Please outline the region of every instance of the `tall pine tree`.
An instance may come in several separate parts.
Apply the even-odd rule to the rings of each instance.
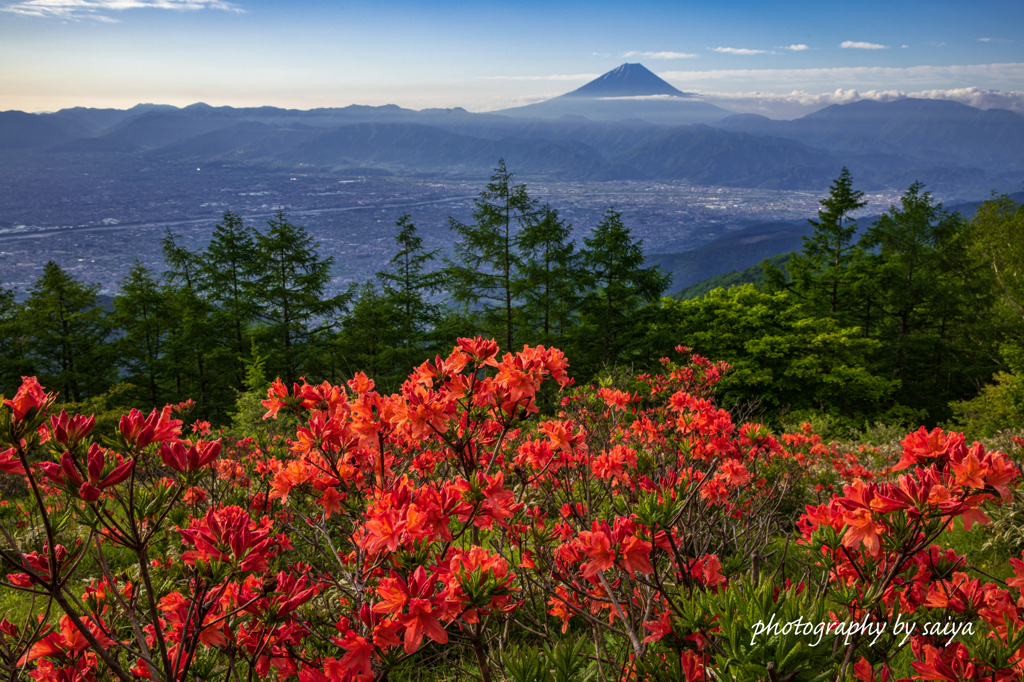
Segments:
[[[817,220],[808,220],[814,228],[813,235],[804,238],[802,251],[789,259],[786,266],[791,277],[793,290],[817,312],[836,318],[844,311],[853,306],[855,284],[851,266],[858,256],[857,225],[851,214],[867,205],[863,191],[854,190],[852,174],[844,166],[839,177],[832,183],[829,195],[821,200]]]
[[[137,259],[128,274],[121,280],[119,294],[114,297],[114,313],[111,317],[119,336],[115,344],[118,363],[123,370],[126,380],[136,387],[135,398],[140,399],[150,407],[162,407],[165,402],[165,383],[167,372],[167,343],[174,325],[174,312],[171,304],[172,294],[159,284],[151,272]]]
[[[426,272],[439,250],[426,251],[409,214],[405,214],[395,223],[399,230],[394,239],[399,250],[389,262],[387,269],[376,273],[376,277],[382,284],[385,296],[402,311],[403,347],[416,347],[426,329],[436,322],[438,307],[429,303],[428,296],[441,290],[443,283],[442,272]]]
[[[621,338],[630,325],[630,316],[643,305],[657,301],[671,283],[671,275],[662,271],[659,266],[646,267],[641,240],[634,240],[631,232],[622,222],[620,213],[609,207],[601,221],[590,236],[584,239],[581,261],[589,276],[591,289],[583,299],[581,307],[584,325],[581,331],[585,337],[600,345],[599,359],[605,363],[615,359],[619,351]]]
[[[521,265],[517,276],[513,282],[513,296],[521,302],[520,311],[522,334],[532,344],[552,344],[574,325],[579,301],[584,284],[574,243],[569,239],[573,229],[560,218],[557,211],[546,204],[540,211],[538,218],[527,224],[514,238],[521,257]]]
[[[450,218],[450,229],[460,237],[455,244],[456,261],[447,261],[446,278],[451,298],[480,316],[484,330],[500,339],[507,351],[514,349],[516,296],[514,284],[521,264],[515,241],[517,232],[533,221],[537,202],[528,196],[525,185],[513,185],[513,175],[501,158],[485,189],[475,202],[474,221],[470,226]]]
[[[25,355],[26,349],[23,327],[23,306],[18,303],[13,289],[0,288],[0,393],[11,397],[16,392],[21,383],[21,376],[34,373]]]
[[[987,270],[971,260],[968,254],[966,223],[960,214],[945,211],[920,182],[915,182],[902,197],[899,206],[893,206],[866,231],[861,240],[869,266],[866,270],[874,287],[874,303],[879,313],[871,335],[883,342],[881,357],[884,368],[903,383],[897,397],[901,403],[927,412],[929,423],[949,417],[948,402],[955,397],[970,393],[973,383],[993,372],[991,362],[978,340],[971,338],[971,330],[982,327],[982,318],[992,307],[993,289]]]
[[[77,402],[105,391],[114,380],[113,364],[108,340],[111,331],[110,322],[98,299],[99,285],[86,285],[71,276],[51,260],[45,266],[42,274],[32,287],[24,307],[24,324],[23,328],[32,362],[43,385],[60,393],[60,400]]]
[[[253,230],[243,224],[242,218],[229,210],[214,229],[210,243],[199,259],[198,273],[201,279],[201,288],[205,297],[217,307],[217,313],[231,332],[228,343],[231,353],[230,363],[233,367],[234,383],[241,387],[243,376],[243,362],[250,349],[248,330],[255,316],[255,310],[251,284],[255,277],[258,260]]]
[[[224,334],[217,324],[217,309],[203,296],[202,256],[200,252],[191,251],[177,243],[178,236],[168,230],[161,243],[167,269],[165,273],[174,323],[167,341],[167,368],[176,400],[191,398],[197,401],[200,413],[205,416],[223,415],[228,407],[223,388],[232,382],[232,372],[228,374],[216,367],[215,357],[223,346]]]
[[[331,277],[332,257],[322,258],[313,237],[303,228],[288,221],[282,211],[268,222],[268,231],[255,234],[255,246],[258,257],[257,272],[250,289],[257,320],[260,325],[258,342],[262,348],[274,349],[269,361],[271,370],[277,372],[289,383],[296,381],[310,355],[310,341],[333,326],[338,312],[343,309],[352,296],[352,291],[327,299],[323,297]]]
[[[357,372],[363,372],[374,379],[380,390],[388,392],[398,390],[416,364],[426,358],[423,349],[411,343],[406,331],[405,310],[398,298],[382,292],[371,281],[361,286],[349,313],[345,317],[340,329],[325,345],[326,368],[339,380],[348,380]]]

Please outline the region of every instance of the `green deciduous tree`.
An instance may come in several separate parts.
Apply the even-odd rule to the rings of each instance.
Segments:
[[[683,301],[663,300],[660,320],[651,326],[650,333],[660,336],[666,354],[669,344],[685,344],[703,356],[729,362],[734,367],[721,382],[720,396],[729,405],[757,403],[768,412],[777,414],[790,410],[820,410],[850,419],[852,424],[861,425],[866,418],[878,418],[892,408],[891,396],[899,383],[871,370],[871,356],[880,347],[877,341],[861,338],[856,328],[843,328],[833,318],[812,316],[795,296],[787,292],[762,292],[747,284],[727,289],[717,289],[698,299]]]
[[[970,222],[969,235],[972,251],[981,262],[991,268],[1002,300],[1024,323],[1024,202],[1016,203],[1007,195],[994,195],[982,204]]]

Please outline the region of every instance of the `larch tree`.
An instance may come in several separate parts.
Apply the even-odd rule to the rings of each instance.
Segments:
[[[119,336],[115,344],[119,364],[125,373],[128,381],[139,388],[138,392],[150,407],[163,407],[164,385],[167,361],[167,342],[175,322],[171,302],[172,296],[140,261],[136,260],[130,271],[121,281],[119,294],[114,297],[114,313],[111,317]]]
[[[44,266],[43,273],[30,289],[24,308],[24,328],[31,359],[42,383],[59,391],[61,400],[79,402],[86,398],[103,392],[114,380],[108,340],[111,330],[110,323],[99,301],[99,285],[86,285],[68,274],[51,260]]]
[[[574,242],[570,241],[572,226],[563,221],[556,210],[545,204],[540,211],[538,218],[525,226],[514,238],[521,257],[521,265],[513,287],[513,295],[521,302],[520,315],[524,332],[534,343],[550,344],[572,326],[584,284],[581,275]]]
[[[376,276],[382,286],[384,295],[402,311],[403,345],[408,347],[416,345],[418,339],[435,320],[437,307],[429,302],[428,296],[441,290],[443,283],[441,273],[426,271],[439,250],[427,251],[409,214],[405,214],[395,223],[399,230],[395,237],[395,243],[400,249],[389,261],[387,269],[377,272]]]
[[[821,200],[817,220],[808,220],[814,228],[813,234],[803,239],[803,249],[788,260],[787,269],[792,277],[794,291],[813,306],[833,317],[837,317],[840,311],[851,306],[852,288],[851,265],[858,256],[857,223],[852,214],[867,205],[863,191],[853,189],[852,173],[844,166],[839,176],[832,184],[829,195]]]
[[[883,343],[881,360],[894,377],[902,381],[899,402],[927,411],[930,423],[948,417],[948,403],[952,396],[966,391],[981,378],[991,374],[991,361],[978,339],[970,339],[970,330],[983,327],[983,318],[992,308],[994,287],[987,269],[972,261],[968,253],[966,221],[959,213],[949,213],[926,192],[922,183],[916,181],[901,198],[899,206],[892,206],[864,233],[860,244],[866,255],[866,275],[874,285],[874,304],[880,314],[871,334]]]
[[[14,289],[0,288],[0,392],[8,396],[14,395],[21,383],[21,377],[32,372],[25,355],[26,350],[23,328],[23,306],[17,302]]]
[[[243,362],[249,350],[248,329],[255,317],[255,311],[251,283],[255,277],[258,260],[253,229],[245,225],[240,216],[228,210],[214,229],[210,243],[199,259],[199,272],[203,295],[218,308],[218,314],[224,317],[231,334],[230,346],[233,356],[234,380],[237,385],[241,385],[243,376]]]
[[[262,347],[273,348],[276,352],[270,359],[289,384],[297,380],[311,339],[334,325],[337,313],[343,309],[352,295],[351,291],[328,299],[323,298],[331,277],[332,257],[320,257],[318,245],[305,229],[288,221],[282,211],[267,223],[268,231],[255,234],[255,245],[258,256],[257,273],[250,284],[250,295],[255,305],[256,320],[261,325]]]
[[[584,297],[581,306],[584,319],[584,333],[598,339],[601,345],[601,360],[606,363],[616,357],[620,338],[630,323],[630,316],[643,305],[657,301],[671,283],[671,276],[658,266],[646,267],[641,240],[634,239],[630,230],[623,223],[619,212],[610,207],[592,234],[584,239],[581,262],[590,278],[590,289]]]
[[[516,233],[535,219],[536,201],[530,198],[524,185],[513,185],[513,175],[501,158],[486,188],[475,202],[474,222],[468,225],[451,218],[449,227],[460,238],[455,244],[455,261],[447,261],[445,272],[449,293],[454,300],[480,315],[485,331],[502,339],[506,350],[514,349],[516,296],[514,284],[521,266],[521,259],[516,247]]]

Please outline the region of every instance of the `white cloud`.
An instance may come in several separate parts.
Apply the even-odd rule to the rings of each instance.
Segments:
[[[77,20],[86,18],[106,22],[118,21],[100,12],[119,11],[130,9],[155,9],[188,10],[215,9],[242,12],[241,8],[234,4],[223,0],[25,0],[0,7],[0,11],[30,16]]]
[[[864,49],[871,50],[888,49],[888,46],[874,43],[854,41],[844,41],[840,47],[846,49]]]
[[[666,51],[630,51],[622,54],[620,58],[641,57],[645,57],[655,59],[663,59],[668,60],[692,58],[696,58],[700,55],[694,54]]]
[[[602,53],[594,52],[591,56],[602,58],[607,58],[611,57],[611,53]]]
[[[762,50],[743,48],[721,47],[714,48],[707,48],[715,52],[739,55],[747,55],[762,54],[766,53],[766,50]]]
[[[994,81],[990,86],[999,88],[1001,83],[1024,83],[1024,63],[1012,63],[936,66],[925,65],[909,67],[843,67],[792,69],[727,69],[696,71],[670,71],[658,73],[663,79],[682,82],[688,89],[690,83],[704,81],[746,81],[755,87],[793,88],[826,87],[840,85],[847,88],[864,86],[868,89],[877,89],[880,83],[889,88],[922,89],[940,86],[944,80],[952,87],[960,87],[964,80],[977,81],[983,80]]]
[[[929,90],[907,93],[906,97],[917,97],[931,99],[941,99],[957,101],[972,106],[983,109],[997,108],[1013,110],[1024,115],[1024,91],[1005,91],[970,87],[941,90]]]
[[[978,41],[981,42],[989,42],[993,41],[993,39],[988,37],[983,37],[985,38],[979,38]]]
[[[909,98],[949,100],[982,109],[1008,109],[1024,115],[1024,91],[1005,91],[972,87],[964,88],[922,90],[918,91],[837,89],[831,92],[816,94],[800,90],[787,93],[697,91],[697,96],[732,109],[785,117],[800,116],[833,104],[847,104],[862,100],[886,102]]]
[[[802,51],[810,49],[806,44],[793,44],[788,46],[780,48],[792,51]]]

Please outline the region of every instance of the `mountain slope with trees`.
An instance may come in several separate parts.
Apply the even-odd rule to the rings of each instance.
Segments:
[[[983,202],[971,220],[938,204],[920,183],[912,184],[899,203],[877,218],[850,218],[864,203],[851,172],[843,169],[816,217],[804,227],[786,223],[751,226],[694,253],[694,268],[716,248],[749,259],[757,248],[781,239],[803,242],[798,252],[769,261],[759,277],[741,271],[722,283],[760,282],[726,289],[705,288],[680,300],[660,299],[670,286],[670,271],[649,257],[613,208],[581,239],[552,206],[539,204],[501,161],[476,201],[472,223],[452,222],[455,256],[443,263],[422,245],[411,215],[396,224],[396,256],[375,279],[326,300],[323,292],[332,267],[305,230],[280,213],[259,231],[227,211],[205,250],[188,251],[170,231],[162,242],[167,271],[161,274],[136,263],[111,305],[103,306],[95,290],[50,263],[23,303],[0,291],[0,391],[8,392],[28,373],[44,377],[68,401],[115,399],[158,405],[195,396],[204,415],[223,420],[256,376],[342,381],[369,370],[379,385],[397,389],[413,367],[442,351],[450,338],[487,334],[507,348],[541,344],[570,350],[575,359],[572,372],[580,382],[614,374],[616,367],[649,368],[679,343],[732,364],[736,370],[720,384],[725,405],[775,421],[819,413],[850,429],[874,421],[933,424],[958,417],[992,430],[992,422],[977,419],[983,400],[1001,405],[991,414],[1015,414],[1024,338],[1015,250],[997,248],[1016,228],[1020,205],[1008,196]]]

